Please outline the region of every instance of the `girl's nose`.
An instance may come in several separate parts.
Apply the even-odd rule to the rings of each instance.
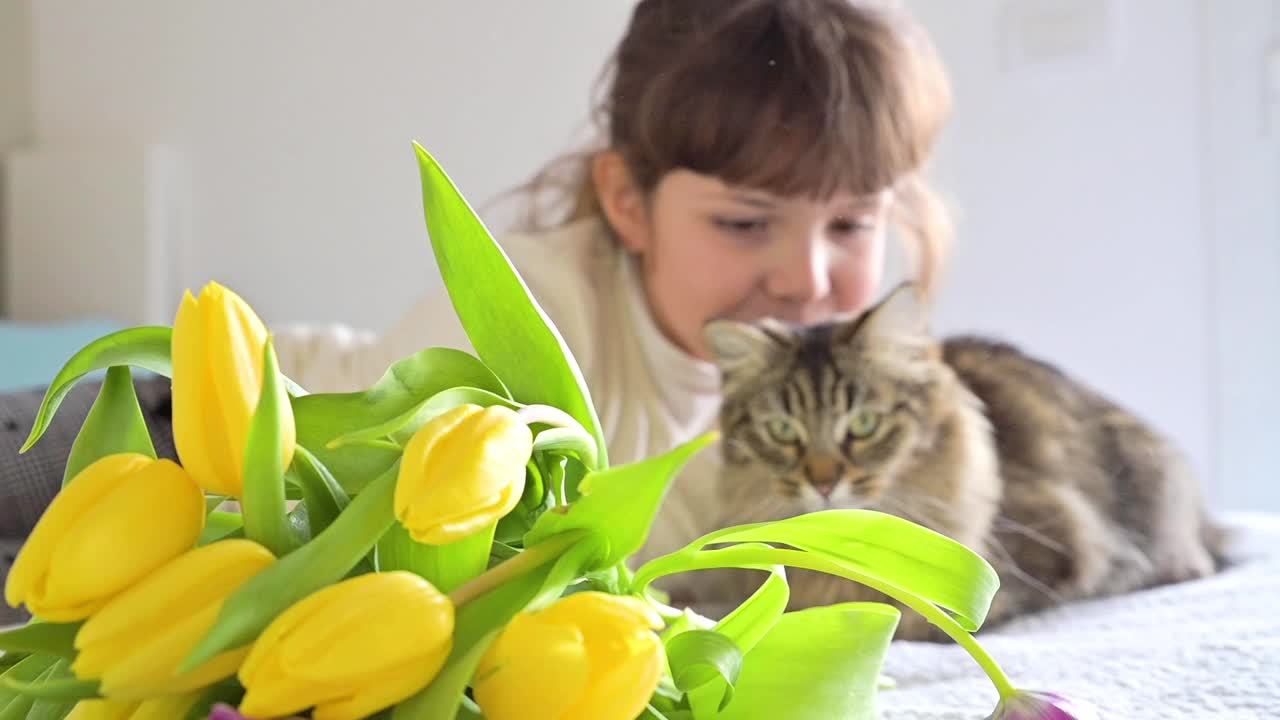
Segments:
[[[831,290],[828,253],[824,243],[808,240],[799,244],[777,260],[777,264],[769,270],[765,283],[765,290],[772,299],[790,304],[801,305],[818,301],[827,296]]]

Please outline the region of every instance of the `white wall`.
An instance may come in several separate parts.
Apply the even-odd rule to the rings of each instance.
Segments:
[[[31,62],[32,55],[28,0],[0,0],[0,155],[28,139],[32,133]],[[0,225],[0,318],[6,313],[6,243],[2,225]],[[0,218],[5,214],[4,177],[0,172]]]
[[[190,173],[192,237],[181,279],[190,286],[212,278],[245,292],[268,321],[338,320],[380,329],[436,278],[422,216],[417,165],[410,143],[416,139],[437,156],[472,201],[480,202],[522,181],[568,142],[588,115],[588,87],[624,25],[631,4],[622,0],[561,0],[548,4],[511,0],[447,3],[396,0],[374,3],[279,1],[271,3],[144,0],[108,4],[45,0],[34,4],[36,112],[40,143],[49,146],[78,141],[163,143],[181,150]]]
[[[31,99],[31,46],[29,38],[29,11],[28,0],[0,0],[0,151],[27,139],[30,131]]]
[[[1280,367],[1276,201],[1280,172],[1273,141],[1243,131],[1260,102],[1255,61],[1270,29],[1272,2],[1261,0],[965,0],[907,0],[935,35],[954,80],[958,106],[938,159],[939,178],[962,210],[961,245],[941,303],[940,329],[993,332],[1048,358],[1157,422],[1185,446],[1219,504],[1280,509],[1280,444],[1273,409],[1280,407],[1275,368]],[[586,119],[590,84],[626,22],[631,0],[447,3],[394,0],[371,4],[282,0],[271,3],[139,0],[115,5],[45,0],[33,4],[36,135],[45,147],[90,141],[172,147],[182,156],[190,192],[189,247],[177,249],[180,285],[194,286],[212,277],[242,290],[270,322],[317,320],[383,327],[435,277],[422,220],[412,139],[438,155],[472,201],[481,202],[518,182],[570,143]],[[1066,56],[1055,62],[1009,62],[1009,20],[1025,10],[1024,51],[1055,48]],[[1053,25],[1079,32],[1045,36],[1032,11],[1064,9],[1108,22]]]
[[[962,14],[951,0],[918,0],[912,4],[934,35],[955,82],[956,111],[938,160],[940,182],[954,195],[961,214],[958,254],[941,305],[939,324],[946,329],[992,332],[1044,356],[1155,421],[1184,444],[1201,473],[1211,473],[1210,419],[1213,400],[1209,367],[1206,260],[1200,197],[1198,46],[1196,0],[1128,0],[1111,20],[1113,41],[1102,41],[1100,49],[1052,62],[1009,62],[1002,53],[1016,28],[1000,12],[1013,4],[995,0],[968,0]]]
[[[1213,372],[1218,381],[1216,403],[1211,409],[1221,502],[1226,506],[1280,509],[1280,3],[1276,0],[1233,0],[1229,2],[1205,1],[1203,19],[1208,49],[1203,76],[1206,91],[1205,164],[1206,241],[1213,250],[1210,267],[1211,306],[1217,322],[1212,327]],[[1268,78],[1262,62],[1270,54],[1274,76]]]

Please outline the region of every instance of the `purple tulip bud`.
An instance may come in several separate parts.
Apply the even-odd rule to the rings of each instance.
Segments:
[[[1054,693],[1020,691],[1002,699],[993,713],[987,720],[1098,720],[1100,716],[1094,708]]]
[[[234,708],[226,704],[218,703],[213,706],[207,720],[248,720]]]

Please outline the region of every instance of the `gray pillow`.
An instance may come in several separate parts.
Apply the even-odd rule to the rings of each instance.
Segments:
[[[64,399],[51,424],[36,445],[23,455],[18,452],[33,426],[45,389],[40,388],[0,394],[0,538],[22,539],[27,536],[60,487],[69,451],[100,388],[100,382],[85,381],[76,386]],[[170,421],[170,379],[148,374],[135,379],[134,383],[144,418],[151,432],[152,441],[159,456],[176,460]]]

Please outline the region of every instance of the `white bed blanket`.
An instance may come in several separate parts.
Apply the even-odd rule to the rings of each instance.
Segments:
[[[1241,533],[1238,546],[1241,563],[1212,578],[1067,607],[1022,619],[978,637],[1018,687],[1056,692],[1090,701],[1107,720],[1158,718],[1162,720],[1253,720],[1280,718],[1280,516],[1234,515],[1225,519]],[[880,711],[883,720],[981,720],[992,711],[996,694],[975,664],[957,646],[902,642],[892,645],[883,671],[897,682],[897,688],[881,692]]]

